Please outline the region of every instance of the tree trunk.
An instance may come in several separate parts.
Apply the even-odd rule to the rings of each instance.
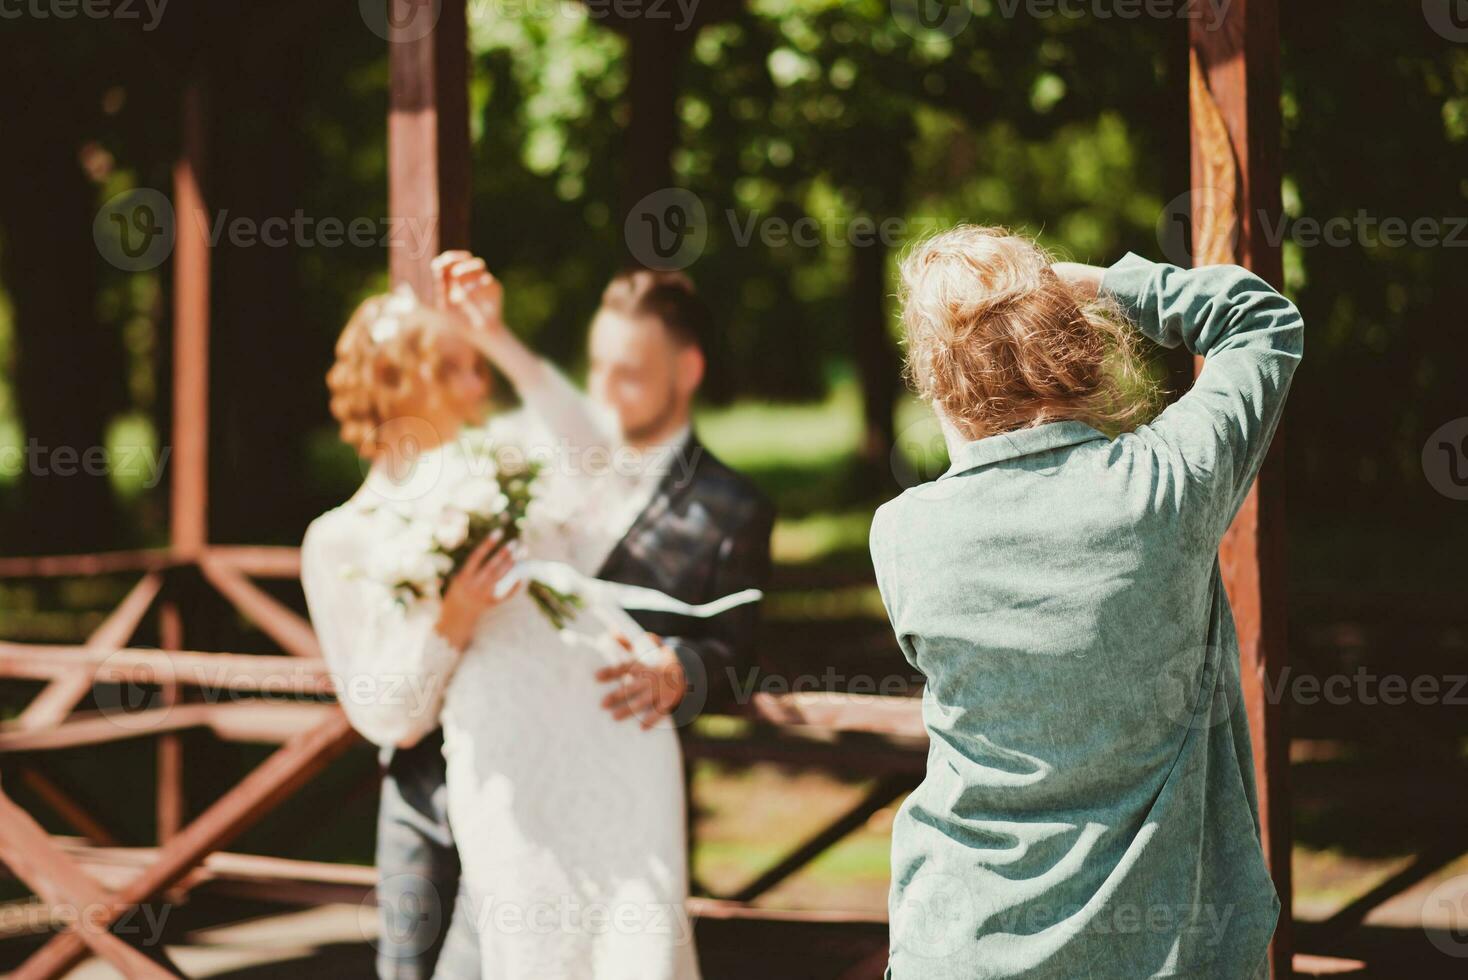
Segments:
[[[624,170],[621,213],[625,216],[648,194],[674,186],[671,157],[679,136],[676,109],[678,77],[692,37],[689,31],[676,31],[662,21],[642,20],[632,23],[627,32],[630,65],[628,95],[630,113],[622,156]]]
[[[890,458],[895,440],[895,411],[899,377],[899,359],[888,328],[886,302],[888,245],[875,234],[870,244],[853,245],[851,249],[851,274],[848,292],[850,307],[849,317],[854,339],[856,362],[862,395],[864,429],[860,453],[863,464],[893,481]]]
[[[0,196],[0,228],[4,237],[0,271],[14,311],[16,405],[25,436],[19,509],[5,535],[6,553],[91,551],[117,544],[113,497],[102,452],[107,419],[122,403],[121,352],[116,325],[99,323],[96,306],[100,257],[91,233],[97,209],[97,190],[78,164],[78,142],[50,115],[61,107],[29,99],[22,91],[16,101],[5,107],[7,146],[0,158],[0,183],[10,190]]]

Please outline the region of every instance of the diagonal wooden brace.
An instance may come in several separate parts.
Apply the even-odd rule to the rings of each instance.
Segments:
[[[85,647],[88,651],[111,651],[125,645],[156,598],[163,584],[162,575],[155,571],[144,575],[116,608],[88,638]],[[92,690],[93,678],[91,670],[80,669],[49,683],[32,701],[18,719],[18,727],[25,729],[44,728],[62,721]]]
[[[65,936],[77,943],[81,950],[90,949],[116,967],[128,978],[170,978],[179,976],[116,935],[109,928],[124,910],[117,907],[117,899],[82,870],[27,813],[12,801],[0,787],[0,855],[11,871],[53,909],[68,908],[75,910],[74,925]]]
[[[221,849],[303,786],[357,739],[344,714],[338,710],[321,724],[286,743],[158,851],[157,860],[115,895],[113,910],[99,927],[115,920],[119,912],[142,903],[180,881],[201,864],[210,853]],[[52,938],[11,975],[16,980],[51,980],[64,974],[84,958],[88,943],[73,930]]]

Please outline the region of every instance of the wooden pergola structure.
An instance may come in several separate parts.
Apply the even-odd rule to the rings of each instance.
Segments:
[[[211,257],[203,221],[179,220],[173,257],[174,405],[170,546],[156,551],[0,559],[0,577],[139,574],[135,586],[82,646],[0,643],[0,677],[46,682],[18,719],[0,727],[6,781],[0,784],[0,860],[46,904],[86,911],[42,946],[13,975],[24,980],[58,977],[92,953],[131,977],[179,976],[159,950],[142,951],[108,928],[139,905],[210,890],[297,903],[363,899],[372,892],[374,869],[228,853],[226,847],[359,740],[330,696],[332,687],[309,623],[258,585],[256,579],[295,579],[300,572],[297,550],[212,544],[207,533],[207,424]],[[1279,211],[1279,83],[1276,0],[1234,0],[1216,31],[1191,21],[1192,194],[1214,205],[1194,213],[1194,241],[1199,263],[1240,262],[1279,284],[1281,260],[1256,216]],[[788,924],[884,921],[881,915],[771,910],[752,903],[916,784],[925,766],[926,740],[917,699],[821,693],[756,697],[740,709],[752,723],[748,739],[684,741],[688,755],[740,760],[767,759],[832,766],[880,778],[866,798],[732,896],[694,898],[692,916]],[[426,220],[436,239],[421,257],[394,250],[391,275],[426,292],[432,253],[468,244],[470,188],[466,0],[446,0],[432,32],[390,43],[389,167],[391,215]],[[1237,621],[1267,854],[1284,908],[1272,955],[1276,977],[1291,974],[1288,761],[1282,706],[1266,698],[1265,675],[1278,673],[1285,661],[1282,489],[1278,442],[1221,552]],[[157,742],[156,847],[119,847],[101,818],[89,813],[45,773],[45,752],[147,737]],[[200,728],[228,741],[278,745],[272,755],[204,811],[186,820],[180,732]],[[176,590],[184,574],[198,575],[284,651],[272,656],[189,651]],[[205,82],[196,79],[181,95],[182,150],[174,171],[174,208],[179,215],[207,214]],[[637,153],[662,157],[635,169],[628,200],[670,182],[672,92],[664,92],[649,115],[634,114]],[[144,712],[77,711],[97,685],[153,685],[160,693]],[[77,833],[53,838],[6,793],[21,780]],[[632,86],[665,86],[673,74],[659,59],[641,59]],[[884,949],[845,965],[846,978],[879,977],[886,962]],[[148,614],[156,613],[162,650],[133,648],[129,641]],[[681,55],[687,42],[650,39],[633,31],[633,48]],[[184,697],[185,690],[232,694],[228,699]],[[411,20],[413,0],[390,0]]]

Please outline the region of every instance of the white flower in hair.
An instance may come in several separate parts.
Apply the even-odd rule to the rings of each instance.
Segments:
[[[401,333],[405,323],[405,318],[417,308],[418,300],[410,284],[401,282],[394,290],[384,305],[383,310],[369,328],[369,333],[374,343],[379,345],[389,341]]]

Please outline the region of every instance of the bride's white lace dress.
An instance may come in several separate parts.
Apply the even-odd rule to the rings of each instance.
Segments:
[[[562,632],[555,631],[524,591],[485,614],[469,647],[460,657],[435,632],[436,603],[404,610],[356,571],[372,567],[384,508],[408,499],[431,500],[465,458],[453,445],[424,456],[407,481],[395,481],[375,467],[351,501],[313,521],[303,544],[302,572],[313,621],[329,665],[340,679],[342,703],[358,731],[380,745],[410,744],[442,723],[450,818],[462,862],[465,894],[481,946],[483,977],[498,980],[697,980],[698,971],[688,916],[683,777],[678,735],[667,720],[646,731],[634,719],[617,721],[599,704],[610,688],[594,672],[618,654],[599,619],[583,613]],[[592,576],[627,529],[618,526],[625,483],[603,462],[594,478],[585,463],[562,456],[544,471],[523,534],[530,557],[564,562]],[[547,440],[523,412],[491,422],[493,442]],[[446,911],[455,897],[442,896]]]

